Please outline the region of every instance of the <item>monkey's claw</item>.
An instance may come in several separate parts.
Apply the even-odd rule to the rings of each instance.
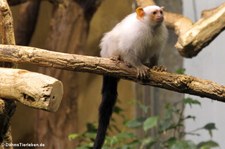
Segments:
[[[110,57],[110,60],[114,61],[116,64],[117,65],[122,61],[120,57],[121,56],[112,56],[114,57]]]
[[[109,58],[113,61],[121,61],[121,60],[120,56],[113,56]]]
[[[137,77],[141,79],[145,79],[149,77],[149,68],[147,66],[141,65],[143,66],[137,67]]]
[[[167,70],[167,68],[163,66],[153,66],[152,69],[159,72],[166,72]]]

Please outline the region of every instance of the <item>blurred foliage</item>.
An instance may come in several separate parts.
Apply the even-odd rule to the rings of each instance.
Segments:
[[[123,120],[123,125],[124,127],[121,131],[117,126],[113,118],[109,130],[111,132],[116,132],[115,135],[107,136],[105,142],[103,149],[149,149],[154,147],[162,149],[210,149],[214,147],[219,147],[218,143],[212,140],[213,135],[213,131],[217,129],[214,123],[209,123],[200,128],[196,128],[196,129],[189,132],[185,132],[184,126],[184,122],[190,119],[194,121],[197,118],[193,115],[188,115],[184,117],[183,114],[185,106],[201,106],[200,102],[191,98],[186,98],[182,100],[173,104],[169,103],[165,104],[163,115],[159,117],[159,116],[140,117],[131,120],[127,120],[125,115],[123,114],[124,110],[117,106],[114,109],[114,114],[120,116]],[[78,141],[78,147],[75,149],[91,149],[94,140],[96,135],[97,128],[95,123],[88,123],[86,131],[80,134],[73,133],[68,136],[69,140],[74,140]],[[187,135],[191,135],[200,137],[199,131],[204,130],[208,132],[211,139],[197,143],[196,143],[191,140],[186,140],[185,137]],[[137,105],[146,113],[151,108],[136,101]],[[144,133],[144,137],[138,137],[134,131],[140,128]],[[154,132],[155,136],[151,136],[152,132]]]

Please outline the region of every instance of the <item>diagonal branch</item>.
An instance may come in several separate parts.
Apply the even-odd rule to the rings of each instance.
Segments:
[[[97,57],[79,55],[48,51],[46,50],[32,47],[16,46],[4,45],[0,45],[0,61],[5,61],[21,63],[30,63],[41,66],[50,67],[73,71],[93,73],[103,75],[111,75],[116,76],[120,78],[134,81],[142,84],[149,85],[166,89],[182,93],[187,93],[192,95],[196,95],[202,97],[207,97],[216,100],[220,101],[225,102],[225,87],[213,82],[186,75],[174,74],[167,72],[159,72],[152,70],[150,72],[150,79],[142,81],[136,78],[136,69],[132,68],[128,68],[125,64],[116,62],[109,59]]]

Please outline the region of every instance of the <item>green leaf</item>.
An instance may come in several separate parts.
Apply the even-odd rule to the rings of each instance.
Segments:
[[[90,147],[88,146],[82,146],[80,147],[75,148],[77,149],[90,149]]]
[[[73,134],[69,134],[68,137],[68,138],[70,141],[76,139],[81,135],[74,133]]]
[[[171,109],[171,106],[167,106],[166,108],[167,108],[165,112],[164,117],[160,120],[159,127],[159,132],[164,132],[171,129],[175,129],[177,126],[175,122],[174,123],[174,118],[173,114],[174,112],[172,111],[175,111]]]
[[[144,131],[147,131],[152,128],[156,126],[157,126],[158,121],[158,117],[156,116],[152,116],[154,117],[150,117],[145,120],[143,124],[143,127]]]
[[[86,126],[87,132],[97,132],[97,126],[93,123],[87,123]]]
[[[142,124],[142,123],[136,120],[131,120],[125,123],[125,125],[129,128],[136,128],[141,126]]]
[[[117,149],[135,149],[139,147],[137,146],[141,143],[139,142],[141,141],[135,140],[131,142],[126,144],[122,144],[121,146],[116,148]],[[112,149],[111,147],[110,149]]]
[[[197,100],[195,100],[191,98],[185,98],[184,100],[184,104],[188,104],[191,108],[192,106],[193,105],[200,105],[201,107],[201,103]]]
[[[204,141],[199,143],[197,147],[200,149],[210,149],[214,147],[219,147],[219,144],[216,142],[212,140],[208,140],[210,141]]]
[[[215,123],[209,123],[207,124],[203,127],[201,128],[207,130],[212,138],[212,130],[216,130],[217,129],[215,125]]]
[[[154,138],[150,137],[146,138],[142,140],[140,141],[142,141],[141,146],[141,148],[144,148],[145,146],[149,146],[147,147],[149,148],[156,143],[156,140]]]
[[[129,139],[137,137],[133,134],[135,133],[125,132],[121,132],[123,133],[119,133],[116,137],[120,139],[120,140],[123,139]]]
[[[210,123],[206,124],[203,128],[207,130],[212,130],[217,129],[215,125],[215,123]]]
[[[88,138],[93,139],[96,137],[96,133],[92,132],[88,132],[84,134],[84,137]]]
[[[116,105],[113,109],[113,112],[117,114],[121,114],[119,113],[123,112],[123,109]]]
[[[170,137],[169,139],[164,142],[164,144],[168,145],[166,146],[171,146],[177,141],[176,137]]]
[[[142,111],[146,114],[147,113],[149,108],[151,108],[147,105],[146,105],[139,103],[139,106]]]
[[[195,146],[194,142],[187,140],[179,140],[175,141],[172,145],[172,146],[169,147],[169,149],[197,149],[196,144]]]
[[[112,137],[110,137],[109,142],[109,144],[114,145],[114,144],[118,144],[119,142],[119,141],[118,137],[114,136]]]
[[[180,68],[176,70],[176,73],[179,74],[184,74],[186,70],[185,68]]]
[[[125,121],[125,126],[129,128],[137,128],[141,126],[142,126],[144,119],[145,118],[140,118],[142,117],[138,118],[134,120],[130,120],[126,122]]]

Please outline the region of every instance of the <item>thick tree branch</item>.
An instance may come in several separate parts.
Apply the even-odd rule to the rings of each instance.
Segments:
[[[57,111],[58,108],[61,102],[63,91],[62,83],[56,79],[48,76],[37,73],[31,72],[25,70],[15,69],[4,68],[0,68],[0,89],[1,87],[0,93],[0,97],[5,99],[16,100],[28,106],[32,107],[49,111]]]
[[[201,20],[200,18],[196,23],[194,23],[188,18],[182,15],[169,12],[165,12],[165,22],[167,26],[168,27],[174,29],[175,32],[178,36],[178,40],[175,46],[178,50],[182,56],[190,58],[195,56],[205,47],[213,41],[213,39],[217,37],[225,28],[225,3],[211,10],[203,11],[202,16]],[[155,4],[153,0],[136,0],[139,5],[139,6],[143,6]]]
[[[206,14],[201,16],[203,17],[195,23],[190,29],[185,32],[184,32],[179,36],[178,41],[175,46],[179,51],[181,55],[187,57],[191,57],[195,56],[205,47],[216,37],[225,29],[225,3],[223,4],[217,8],[212,10],[210,15],[205,13]]]
[[[150,5],[155,5],[155,2],[152,0],[136,0],[138,6],[144,7]]]
[[[0,32],[1,30],[2,39],[2,43],[7,44],[9,44],[14,45],[15,43],[15,39],[13,25],[13,21],[11,12],[9,7],[6,1],[5,0],[1,0],[0,3],[0,12],[1,24],[1,28]]]
[[[125,64],[116,62],[109,59],[97,57],[85,56],[73,54],[69,54],[57,52],[53,52],[41,49],[30,47],[16,46],[4,45],[0,45],[0,60],[5,61],[21,63],[30,63],[35,64],[40,66],[51,67],[67,70],[74,71],[86,72],[104,75],[112,75],[121,78],[134,81],[142,84],[149,85],[166,89],[182,93],[188,93],[188,94],[211,98],[211,99],[220,101],[225,102],[225,87],[217,84],[211,81],[200,79],[190,76],[186,75],[174,74],[167,72],[159,72],[152,70],[150,72],[150,79],[142,81],[136,78],[136,69],[132,68],[128,68]]]

